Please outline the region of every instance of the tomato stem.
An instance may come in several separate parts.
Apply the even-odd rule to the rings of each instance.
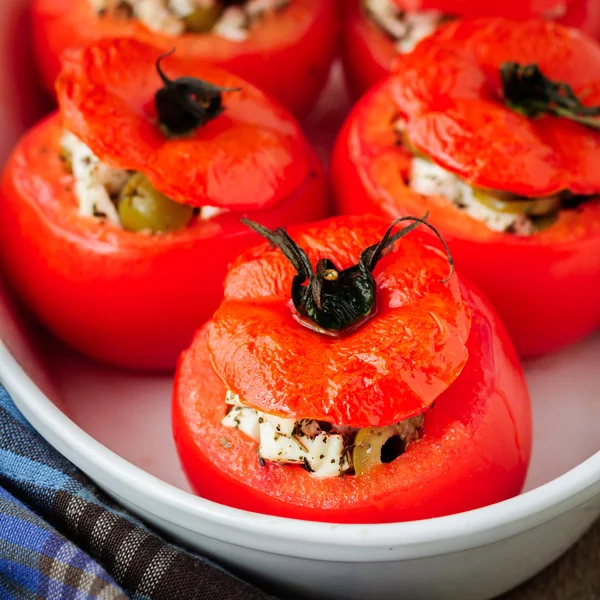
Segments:
[[[163,60],[174,53],[175,49],[160,56],[156,62],[156,68],[164,86],[155,93],[155,104],[160,124],[168,133],[175,136],[184,135],[218,117],[224,110],[221,93],[239,91],[241,88],[223,88],[193,77],[182,77],[175,80],[170,80],[163,71],[161,65]]]
[[[436,228],[426,221],[428,213],[422,218],[408,216],[399,218],[392,222],[379,242],[362,250],[358,263],[341,271],[330,259],[324,258],[318,261],[314,270],[308,255],[289,235],[284,228],[271,229],[242,217],[242,222],[265,238],[274,246],[279,248],[293,266],[297,273],[292,282],[291,296],[295,308],[299,316],[308,320],[326,332],[340,332],[356,327],[376,312],[376,281],[372,274],[377,264],[392,249],[392,245],[422,224],[432,230],[442,243],[447,255],[451,274],[441,282],[447,284],[454,272],[454,262],[448,246]],[[393,234],[394,229],[398,224],[407,221],[413,222]]]
[[[586,127],[596,130],[600,130],[600,106],[591,107],[585,106],[575,94],[571,86],[563,82],[556,82],[546,77],[536,64],[521,65],[515,62],[504,62],[500,68],[500,72],[505,102],[508,107],[515,111],[532,118],[545,114],[569,119]]]

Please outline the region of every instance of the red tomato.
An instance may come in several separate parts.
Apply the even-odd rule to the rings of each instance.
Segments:
[[[161,86],[153,65],[158,51],[134,41],[103,42],[71,57],[61,79],[59,98],[64,110],[62,122],[56,114],[27,132],[9,159],[3,175],[0,218],[7,226],[0,242],[0,252],[5,273],[24,301],[54,333],[84,353],[108,363],[132,368],[173,369],[179,352],[188,345],[196,328],[212,315],[222,296],[222,282],[228,263],[252,242],[252,234],[237,221],[245,213],[274,226],[323,217],[327,211],[326,187],[319,163],[291,116],[250,85],[216,69],[195,64],[193,69],[171,57],[162,65],[170,75],[205,76],[215,82],[244,89],[225,97],[226,112],[184,138],[167,139],[151,119],[152,94]],[[149,235],[126,231],[106,221],[80,216],[73,188],[74,181],[59,157],[63,126],[76,133],[101,158],[115,167],[144,171],[159,190],[195,205],[219,205],[229,210],[208,220],[194,219],[188,226],[173,232]],[[265,163],[258,177],[255,162]],[[76,64],[86,64],[86,72],[77,69]],[[271,159],[265,162],[265,146]]]
[[[354,95],[358,97],[378,82],[391,73],[394,60],[398,55],[393,41],[381,28],[368,17],[362,7],[362,0],[348,0],[342,33],[342,55],[347,79]],[[523,1],[500,2],[500,6],[494,2],[465,0],[459,4],[453,0],[396,0],[401,10],[437,10],[455,15],[459,14],[468,17],[504,16],[511,18],[525,18],[536,16],[559,14],[555,19],[562,24],[579,29],[600,40],[600,3],[595,0],[568,0],[565,10],[563,2],[559,2],[565,12],[557,12],[562,8],[553,0],[541,0],[536,4],[535,0]]]
[[[465,22],[447,27],[398,64],[400,72],[374,88],[355,108],[339,136],[332,159],[332,177],[339,210],[346,214],[378,213],[391,217],[429,212],[431,222],[439,227],[452,249],[459,271],[465,273],[483,290],[497,308],[522,356],[531,357],[554,351],[592,332],[600,323],[600,198],[594,196],[573,210],[562,210],[555,225],[526,237],[493,231],[454,206],[446,197],[417,195],[407,184],[411,154],[400,142],[391,124],[399,116],[407,118],[407,131],[411,141],[445,168],[461,175],[470,184],[529,195],[543,195],[564,187],[591,195],[600,189],[596,168],[600,134],[562,119],[543,117],[531,121],[498,103],[497,77],[486,80],[482,73],[494,73],[493,62],[512,60],[538,63],[551,78],[570,82],[576,90],[587,81],[598,81],[600,74],[600,48],[560,27],[533,21],[521,26],[497,19],[488,27]],[[441,59],[442,53],[450,53],[451,38],[461,39],[458,54],[466,61],[456,70]],[[477,61],[464,58],[485,45],[486,61],[480,73],[476,68]],[[408,82],[419,72],[419,92],[414,93]],[[453,106],[451,119],[444,114],[447,106]],[[599,97],[590,87],[590,103]],[[487,119],[488,128],[482,128],[479,117]],[[451,121],[461,127],[445,126]],[[426,120],[436,126],[427,128]]]
[[[335,51],[337,32],[336,6],[332,0],[294,0],[283,10],[264,16],[252,29],[248,39],[242,42],[234,42],[212,34],[186,34],[174,37],[151,31],[135,20],[119,20],[106,16],[99,19],[93,9],[91,0],[34,0],[32,10],[34,46],[40,70],[47,89],[52,90],[60,68],[60,57],[67,48],[85,46],[102,38],[130,37],[167,51],[176,46],[178,55],[215,64],[249,81],[274,97],[299,116],[307,113],[322,89]]]
[[[335,522],[362,523],[402,521],[440,516],[485,506],[520,493],[531,451],[531,420],[529,398],[518,360],[506,332],[487,303],[477,292],[453,279],[447,286],[438,282],[446,267],[444,259],[416,237],[403,239],[375,271],[379,292],[379,311],[364,325],[344,338],[331,340],[302,327],[293,318],[282,291],[288,292],[294,270],[265,246],[241,257],[228,275],[225,301],[213,321],[198,332],[191,348],[182,355],[176,377],[173,407],[173,427],[180,458],[194,490],[205,498],[242,509],[285,517]],[[426,413],[422,438],[392,463],[378,465],[366,474],[317,479],[298,465],[259,464],[256,443],[238,431],[223,426],[226,389],[235,389],[243,378],[242,401],[281,416],[311,417],[324,416],[328,422],[389,424],[401,414],[414,414],[414,394],[422,398],[421,411],[435,401]],[[374,218],[340,219],[289,232],[307,250],[311,260],[326,256],[345,266],[356,261],[364,243],[376,243],[386,227],[386,221]],[[454,322],[455,333],[442,334],[432,346],[431,307],[451,309],[460,295],[471,316],[470,324]],[[240,329],[235,310],[244,311],[247,328],[257,330],[253,345],[243,332],[237,341],[223,334],[223,328]],[[347,363],[345,348],[363,346],[362,363]],[[236,347],[243,357],[253,353],[257,361],[250,373],[247,360],[230,362]],[[329,403],[317,394],[329,375]],[[404,335],[395,335],[391,314],[404,324]],[[274,314],[281,314],[269,336],[262,324],[273,322]],[[307,386],[302,401],[293,389]],[[438,377],[445,370],[448,376],[442,386]],[[302,351],[296,348],[297,336],[302,336]],[[470,328],[465,348],[460,342]],[[329,404],[329,411],[324,415],[320,405]],[[438,334],[447,326],[439,322]],[[283,394],[278,386],[284,378]],[[254,393],[262,386],[263,395]]]

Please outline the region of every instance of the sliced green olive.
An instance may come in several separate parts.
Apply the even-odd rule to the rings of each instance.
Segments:
[[[389,427],[366,429],[361,429],[356,436],[353,451],[353,464],[356,475],[361,475],[366,473],[378,465],[388,463],[404,453],[406,446],[406,442],[403,436],[404,430],[400,425],[387,426]]]
[[[206,33],[212,29],[222,13],[222,7],[218,4],[214,4],[213,6],[205,7],[200,7],[196,9],[184,19],[185,24],[188,31],[196,33]]]
[[[134,173],[127,182],[120,194],[118,208],[119,215],[123,228],[129,231],[135,231],[148,230],[154,232],[163,232],[176,230],[185,227],[190,221],[193,215],[194,207],[175,202],[156,189],[142,173]]]
[[[494,211],[502,213],[523,214],[530,216],[540,216],[547,215],[558,212],[561,207],[561,199],[559,195],[533,199],[521,198],[505,192],[474,188],[473,195],[476,200]]]

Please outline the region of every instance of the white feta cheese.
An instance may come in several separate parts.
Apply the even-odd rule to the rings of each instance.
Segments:
[[[296,423],[295,419],[283,418],[272,415],[266,413],[262,413],[261,417],[272,426],[277,436],[282,436],[291,437],[294,431]]]
[[[225,418],[223,419],[222,424],[227,427],[237,428],[256,442],[260,442],[261,438],[259,432],[259,423],[256,412],[255,410],[248,407],[234,406],[227,414]]]
[[[306,449],[300,444],[298,440],[290,436],[286,436],[280,435],[269,421],[264,420],[260,425],[260,443],[258,451],[261,457],[266,460],[273,462],[293,464],[303,464],[305,460],[307,453]]]
[[[213,33],[225,39],[236,42],[241,42],[247,39],[249,22],[248,16],[241,6],[231,6],[225,10],[213,27]]]
[[[419,157],[413,157],[411,165],[409,180],[410,188],[416,192],[425,196],[433,196],[438,195],[446,197],[456,206],[473,218],[486,224],[491,230],[503,232],[510,228],[516,227],[523,233],[523,216],[518,213],[505,213],[496,211],[475,199],[473,188],[457,176],[432,162]]]
[[[407,31],[405,35],[397,41],[396,48],[399,53],[408,53],[412,51],[420,41],[433,34],[439,26],[442,18],[442,14],[436,11],[419,11],[419,12],[405,13],[404,20]]]
[[[323,434],[317,436],[312,442],[310,449],[310,454],[309,465],[312,471],[313,476],[319,478],[324,478],[337,476],[346,471],[350,468],[344,437],[340,434]]]
[[[365,6],[375,23],[397,42],[396,47],[397,51],[402,53],[411,52],[419,42],[433,33],[438,27],[443,17],[442,13],[433,10],[409,12],[401,11],[392,0],[367,0]]]
[[[349,469],[344,436],[338,433],[322,432],[316,421],[304,420],[299,430],[292,437],[281,435],[269,421],[263,421],[260,425],[260,440],[259,453],[263,459],[278,463],[297,464],[305,464],[312,475],[317,478],[334,477]],[[304,429],[308,426],[308,432]]]
[[[244,406],[240,399],[238,394],[234,394],[231,390],[227,390],[226,394],[226,398],[225,401],[227,405],[234,406],[240,406],[240,407]]]
[[[224,208],[211,206],[202,206],[200,214],[202,220],[208,220],[220,215],[228,211]]]
[[[240,401],[239,396],[228,391],[226,395],[226,404],[232,407],[222,421],[223,426],[239,429],[259,444],[258,453],[264,460],[280,464],[304,464],[312,475],[317,478],[338,476],[351,468],[348,456],[346,438],[358,430],[344,427],[344,434],[333,427],[331,431],[323,431],[317,421],[308,419],[299,421],[274,416],[246,406]]]
[[[130,2],[135,16],[147,27],[153,31],[160,32],[172,36],[177,36],[184,32],[185,28],[185,23],[170,12],[163,0],[136,0]]]
[[[70,156],[73,174],[75,180],[74,191],[79,203],[79,215],[87,217],[104,216],[116,225],[121,225],[114,203],[111,199],[111,194],[118,194],[130,176],[129,172],[125,170],[112,168],[101,162],[95,154],[82,142],[70,132],[64,132],[61,142],[63,148]]]

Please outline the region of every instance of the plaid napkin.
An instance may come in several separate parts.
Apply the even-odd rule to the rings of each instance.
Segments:
[[[75,467],[51,447],[29,426],[4,389],[0,385],[0,600],[123,600],[129,598],[140,600],[264,600],[268,597],[207,560],[166,542],[132,515],[111,501]]]

